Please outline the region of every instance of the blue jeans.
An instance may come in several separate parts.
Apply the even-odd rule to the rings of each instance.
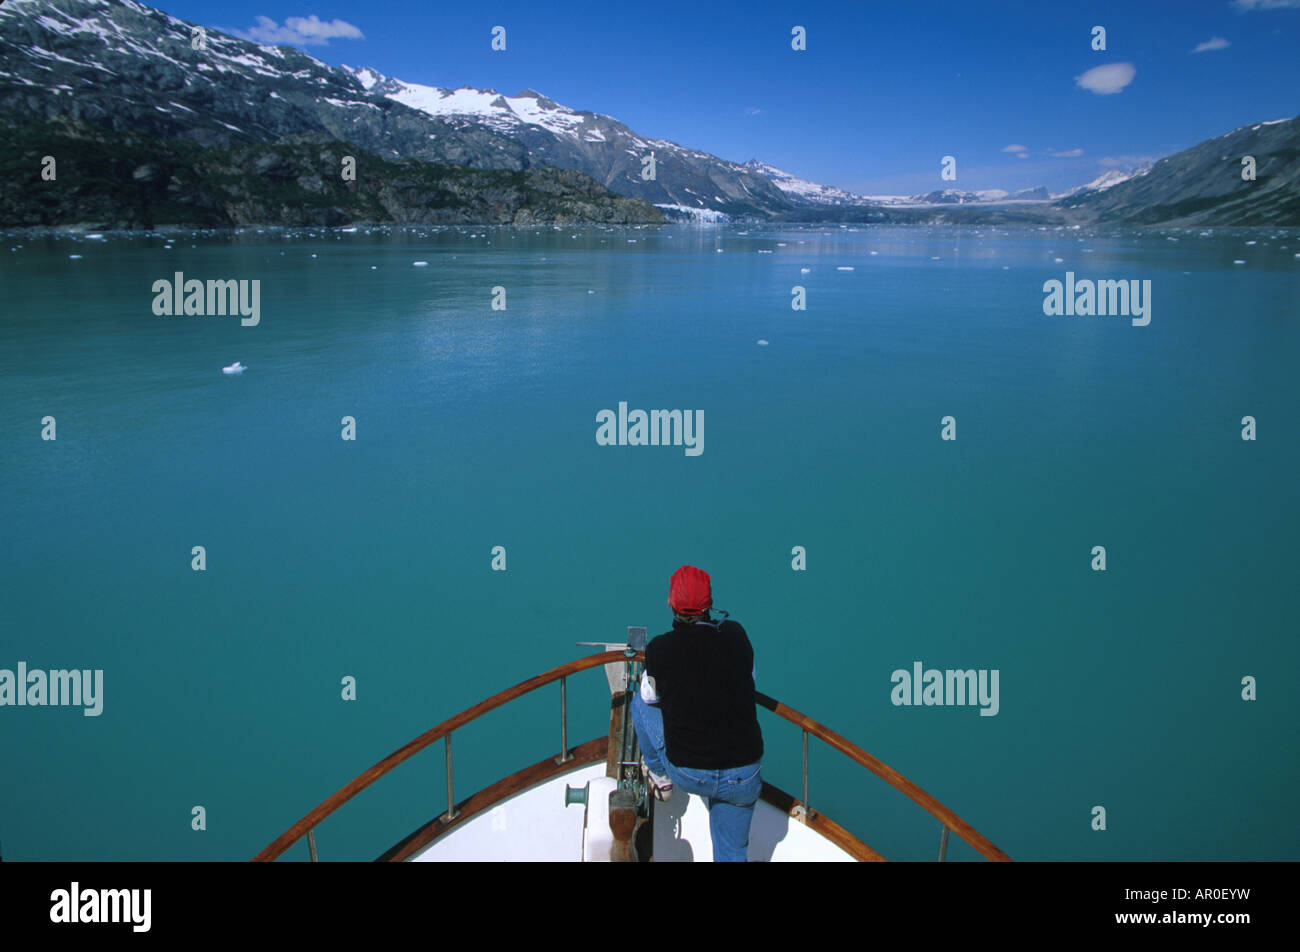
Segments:
[[[632,715],[643,759],[649,770],[660,776],[667,776],[678,789],[701,796],[708,808],[714,862],[746,862],[751,819],[762,788],[760,762],[740,767],[713,770],[675,766],[666,758],[662,713],[658,706],[646,704],[637,692],[633,692]]]

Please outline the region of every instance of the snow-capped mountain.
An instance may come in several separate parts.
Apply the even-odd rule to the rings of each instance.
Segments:
[[[1111,169],[1105,172],[1090,182],[1051,196],[1057,199],[1067,198],[1091,191],[1100,192],[1136,177],[1147,174],[1154,164],[1149,163],[1125,170],[1117,169]]]
[[[529,88],[514,96],[468,87],[450,89],[413,83],[385,76],[372,68],[344,68],[362,88],[459,128],[483,127],[525,146],[529,164],[581,170],[616,192],[658,204],[741,215],[782,211],[789,207],[790,200],[767,176],[742,165],[662,139],[643,137],[610,116],[564,106]],[[646,163],[653,156],[653,169]]]
[[[814,183],[755,159],[746,162],[746,167],[767,177],[783,192],[795,200],[821,205],[864,204],[871,203],[871,199],[834,187]]]
[[[907,200],[910,204],[933,205],[951,205],[1019,203],[1028,202],[1049,202],[1052,197],[1045,187],[1036,187],[1011,191],[1000,189],[965,190],[948,188],[911,196]]]
[[[618,193],[656,203],[759,216],[789,210],[791,200],[766,177],[738,164],[661,139],[640,136],[612,117],[567,108],[530,89],[510,98],[491,90],[445,89],[403,82],[370,69],[335,68],[295,49],[250,42],[208,29],[200,49],[195,49],[196,25],[131,0],[10,0],[0,6],[0,125],[13,126],[65,117],[166,139],[187,139],[212,148],[272,141],[301,133],[324,134],[386,157],[450,162],[475,168],[519,170],[543,166],[581,171]]]
[[[523,169],[528,164],[525,146],[482,125],[457,126],[366,91],[354,77],[295,49],[253,43],[208,30],[201,49],[195,49],[196,25],[130,0],[11,0],[0,6],[0,123],[12,126],[62,117],[87,120],[110,129],[140,133],[163,139],[187,139],[212,148],[266,142],[301,133],[322,133],[390,158],[415,158],[492,169]]]
[[[970,191],[950,188],[914,195],[860,195],[836,187],[817,184],[752,158],[746,166],[766,176],[794,201],[821,206],[881,206],[936,205],[1037,201],[1049,201],[1052,197],[1045,188],[1024,189],[1014,192],[1001,189],[990,189]]]

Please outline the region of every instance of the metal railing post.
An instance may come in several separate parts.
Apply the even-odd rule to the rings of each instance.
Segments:
[[[567,742],[567,677],[562,676],[560,680],[561,694],[561,754],[554,760],[558,765],[573,759],[573,755],[570,751]]]
[[[309,849],[310,862],[318,862],[317,848],[314,835],[314,828],[310,828],[307,833],[307,837]]]
[[[445,754],[448,809],[444,819],[450,821],[459,815],[454,806],[453,787],[452,746],[452,733],[448,732],[445,736]]]
[[[949,829],[945,823],[942,830],[938,862],[945,862],[949,835]]]
[[[802,729],[802,794],[805,820],[810,819],[811,814],[808,802],[808,730]]]

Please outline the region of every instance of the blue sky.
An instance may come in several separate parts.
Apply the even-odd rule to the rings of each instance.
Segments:
[[[738,162],[756,157],[805,178],[867,194],[912,193],[951,184],[967,189],[1045,186],[1055,191],[1089,180],[1115,164],[1166,155],[1248,123],[1300,115],[1300,0],[1137,0],[1084,3],[1031,2],[683,3],[439,3],[422,0],[345,3],[328,0],[155,0],[168,13],[209,26],[247,31],[271,21],[287,37],[291,18],[318,19],[334,29],[297,31],[301,48],[329,64],[365,65],[404,80],[448,87],[467,85],[513,94],[530,86],[563,104],[615,116],[640,134],[670,139]],[[945,183],[938,178],[942,155],[957,156],[957,182]],[[491,51],[491,29],[506,27],[507,51]],[[807,29],[807,51],[791,50],[791,28]],[[1092,50],[1092,28],[1106,27],[1106,51]]]

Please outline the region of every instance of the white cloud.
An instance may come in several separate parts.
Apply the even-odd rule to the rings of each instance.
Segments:
[[[1061,158],[1062,157],[1077,157],[1083,155],[1084,149],[1075,147],[1074,149],[1062,151],[1047,151],[1049,156]]]
[[[747,116],[753,116],[761,114],[761,109],[756,107],[750,107],[746,109],[744,114]]]
[[[1117,94],[1132,81],[1136,73],[1135,67],[1130,63],[1116,63],[1095,67],[1074,78],[1078,86],[1100,95]]]
[[[1247,12],[1260,9],[1300,8],[1300,0],[1234,0],[1233,6],[1240,12]]]
[[[1224,38],[1215,36],[1209,40],[1200,43],[1190,52],[1195,53],[1223,49],[1230,45],[1229,41]]]
[[[1028,152],[1021,152],[1017,154],[1017,158],[1024,159],[1028,159]]]
[[[246,31],[234,31],[239,37],[270,45],[292,45],[297,46],[328,45],[330,39],[340,38],[353,39],[364,39],[361,30],[354,25],[338,19],[326,23],[313,14],[308,17],[288,17],[283,27],[267,16],[256,16],[257,24]]]
[[[1001,151],[1004,152],[1014,152],[1018,153],[1027,151],[1027,147],[1020,144],[1011,144],[1004,147]]]

